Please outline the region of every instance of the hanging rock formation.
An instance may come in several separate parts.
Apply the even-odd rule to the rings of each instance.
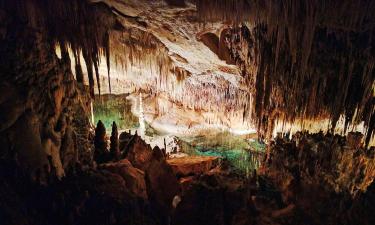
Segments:
[[[127,1],[47,0],[0,0],[0,223],[8,225],[58,225],[191,224],[235,225],[242,224],[272,225],[281,224],[375,224],[373,212],[375,198],[374,149],[365,147],[373,135],[374,123],[374,1],[335,0],[289,1],[266,0],[262,1],[229,0],[165,1],[131,0]],[[152,105],[156,116],[155,121],[167,121],[175,115],[194,118],[186,127],[194,127],[195,121],[221,128],[244,122],[258,125],[261,136],[269,136],[277,119],[283,121],[330,119],[332,129],[342,115],[349,131],[350,126],[364,122],[367,134],[352,133],[342,136],[323,133],[312,134],[298,133],[291,139],[281,135],[268,145],[266,157],[260,171],[248,177],[235,173],[222,163],[212,169],[214,162],[198,163],[179,171],[168,163],[165,152],[158,147],[152,148],[136,134],[122,133],[119,137],[114,123],[109,153],[103,122],[98,123],[94,137],[90,121],[90,103],[95,94],[113,90],[143,93],[145,105]],[[178,173],[192,176],[179,181],[176,177]],[[108,91],[102,84],[108,82]]]
[[[262,133],[266,134],[272,132],[275,120],[289,121],[293,122],[296,118],[309,119],[330,118],[332,130],[341,116],[345,118],[345,126],[354,125],[364,121],[367,132],[366,143],[368,143],[373,135],[374,125],[374,87],[375,73],[373,69],[374,61],[374,18],[371,12],[375,9],[375,3],[371,1],[356,1],[348,0],[343,2],[318,0],[306,2],[294,1],[238,1],[228,0],[216,1],[198,0],[197,5],[199,17],[206,21],[218,20],[233,21],[235,25],[247,20],[248,25],[234,26],[227,41],[237,62],[240,66],[247,81],[255,100],[253,109],[247,113],[255,119]]]

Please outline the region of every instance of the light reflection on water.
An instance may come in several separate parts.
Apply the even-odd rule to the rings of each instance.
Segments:
[[[193,155],[214,156],[220,157],[228,161],[231,166],[236,170],[247,175],[251,174],[254,169],[258,169],[262,160],[265,147],[266,146],[253,139],[247,139],[241,136],[237,136],[227,132],[222,132],[212,135],[202,136],[190,138],[182,138],[185,143],[183,146],[183,150]]]
[[[249,139],[248,137],[236,135],[232,133],[223,131],[215,131],[209,130],[203,137],[203,135],[192,137],[180,137],[176,138],[181,151],[190,155],[216,156],[227,160],[234,169],[242,173],[249,174],[255,169],[259,168],[262,159],[265,146],[254,139]],[[117,98],[113,98],[110,96],[102,96],[100,100],[96,100],[94,104],[94,112],[95,124],[100,120],[105,124],[109,135],[112,122],[115,121],[119,130],[139,130],[140,126],[140,118],[133,115],[130,109],[132,104],[125,97]],[[145,124],[145,129],[146,142],[151,136],[153,140],[158,138],[164,139],[167,134],[160,134],[146,123]],[[162,139],[158,142],[163,143]]]

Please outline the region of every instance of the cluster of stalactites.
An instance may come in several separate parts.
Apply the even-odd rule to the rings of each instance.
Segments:
[[[155,81],[157,84],[157,89],[165,89],[169,82],[170,83],[169,79],[174,80],[174,79],[183,80],[188,74],[175,66],[172,61],[169,55],[168,50],[165,45],[160,42],[152,33],[136,28],[127,28],[121,33],[115,33],[111,38],[111,53],[116,65],[118,65],[124,73],[125,78],[129,74],[135,73],[134,69],[138,72],[140,76],[148,76],[151,74],[155,74]]]
[[[87,68],[91,95],[94,96],[94,70],[96,77],[98,87],[100,91],[100,87],[98,67],[102,55],[106,58],[109,76],[110,61],[109,58],[110,53],[109,46],[110,36],[110,31],[116,29],[122,29],[121,25],[106,5],[99,3],[94,4],[84,0],[32,0],[28,1],[18,0],[14,0],[10,1],[4,0],[1,4],[5,10],[18,15],[21,24],[27,23],[29,27],[37,30],[52,42],[53,46],[59,46],[64,60],[70,60],[68,52],[69,47],[73,51],[76,68],[76,76],[77,81],[83,83],[83,75],[81,65],[80,55],[82,54]]]
[[[255,101],[252,114],[259,126],[260,132],[271,134],[275,119],[291,121],[297,118],[313,118],[330,117],[333,129],[341,115],[345,115],[346,125],[364,121],[367,128],[367,143],[371,139],[375,127],[374,96],[374,60],[375,56],[373,32],[375,19],[372,14],[375,9],[375,1],[360,1],[354,0],[336,1],[332,0],[326,1],[319,0],[307,1],[290,0],[286,1],[269,0],[265,1],[227,0],[197,0],[198,15],[203,21],[218,20],[230,20],[238,23],[242,21],[249,21],[255,26],[246,32],[238,31],[232,33],[242,38],[229,40],[235,46],[234,42],[245,39],[248,43],[249,55],[254,58],[249,62],[249,58],[240,57],[236,60],[245,72],[251,89],[256,88],[253,92]],[[234,49],[235,55],[242,55]]]

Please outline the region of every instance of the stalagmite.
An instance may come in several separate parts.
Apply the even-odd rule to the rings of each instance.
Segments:
[[[115,122],[113,122],[112,126],[112,130],[110,140],[110,148],[111,158],[114,159],[118,159],[120,155],[119,143],[118,132],[117,126]]]
[[[0,0],[0,225],[26,224],[33,225],[122,225],[126,224],[215,225],[257,224],[261,225],[340,224],[375,225],[375,149],[366,145],[374,145],[375,119],[375,32],[375,0],[77,0]],[[105,129],[110,123],[112,130],[109,141]],[[119,130],[130,130],[119,135]],[[93,123],[98,120],[95,130]]]
[[[95,129],[94,145],[95,149],[94,156],[95,161],[99,163],[102,163],[107,161],[108,157],[107,141],[106,130],[104,124],[99,120]]]

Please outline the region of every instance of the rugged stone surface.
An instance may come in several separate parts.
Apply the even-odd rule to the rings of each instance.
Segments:
[[[185,176],[198,175],[207,173],[216,166],[218,165],[219,158],[217,157],[205,156],[186,156],[188,157],[175,158],[167,159],[167,163],[171,166],[173,170],[176,175],[181,177]]]
[[[156,147],[153,149],[140,137],[136,134],[130,137],[128,133],[124,133],[120,136],[120,140],[129,139],[128,145],[123,148],[127,159],[132,165],[140,170],[144,171],[148,198],[151,204],[154,205],[158,213],[164,217],[162,218],[167,218],[171,211],[172,207],[172,202],[174,198],[180,191],[180,185],[170,165],[166,162],[165,153],[160,148]]]
[[[17,166],[12,166],[5,162],[1,162],[0,179],[0,214],[1,224],[8,225],[48,225],[52,224],[61,225],[71,224],[84,225],[91,224],[95,225],[112,224],[120,225],[143,224],[160,224],[160,217],[151,213],[151,207],[147,203],[136,198],[131,193],[123,177],[116,173],[112,173],[106,170],[97,170],[79,171],[74,175],[68,176],[61,181],[47,186],[40,186],[28,180],[27,175],[22,173]]]
[[[23,4],[17,1],[2,1],[0,13],[2,18],[0,24],[1,33],[0,38],[1,42],[0,49],[1,54],[0,65],[1,88],[0,113],[1,129],[0,133],[1,155],[8,155],[4,158],[17,158],[20,154],[19,162],[33,177],[51,173],[60,178],[67,172],[74,170],[75,165],[82,163],[89,166],[92,161],[92,152],[90,140],[90,126],[88,119],[90,100],[88,96],[89,90],[83,84],[76,81],[71,69],[71,63],[67,47],[68,42],[70,47],[83,49],[83,42],[86,42],[84,50],[90,51],[88,59],[98,58],[97,54],[103,44],[101,40],[92,41],[69,37],[72,33],[76,35],[85,29],[78,29],[84,27],[83,17],[78,18],[70,7],[86,8],[88,13],[97,19],[100,13],[96,15],[85,1],[31,1]],[[27,148],[31,146],[31,157],[26,160],[23,155]],[[91,29],[91,35],[85,34],[80,37],[89,37],[100,35]],[[100,27],[108,31],[112,26],[107,26],[100,22]],[[60,49],[60,55],[56,54],[56,49]],[[89,59],[88,67],[93,66]],[[109,13],[104,8],[103,14]],[[13,144],[18,143],[15,149]],[[89,80],[93,82],[92,75]],[[78,24],[78,19],[83,24]],[[68,13],[63,13],[65,9]]]
[[[199,225],[203,224],[212,225],[217,225],[232,224],[233,217],[241,209],[246,206],[246,190],[244,181],[240,179],[232,178],[228,176],[223,177],[220,175],[217,174],[213,175],[206,175],[193,181],[189,188],[185,190],[182,196],[182,200],[178,205],[172,219],[172,224],[179,225],[185,225],[192,224]]]
[[[333,131],[341,116],[345,123],[345,128],[348,124],[357,125],[364,121],[366,128],[366,144],[373,138],[375,128],[374,91],[373,84],[375,79],[374,62],[374,25],[375,19],[370,11],[375,10],[375,3],[347,0],[339,2],[332,0],[327,1],[317,0],[310,2],[302,2],[294,0],[288,2],[273,0],[249,2],[245,0],[234,1],[230,0],[215,1],[205,0],[196,1],[199,18],[205,21],[232,21],[234,25],[227,34],[226,42],[231,50],[233,57],[241,69],[254,99],[253,104],[247,113],[258,124],[259,132],[270,135],[276,120],[295,122],[295,118],[305,120],[326,118],[330,120]],[[247,21],[246,25],[240,23]]]
[[[34,1],[0,0],[0,222],[9,225],[42,225],[59,224],[95,225],[168,224],[170,216],[175,225],[192,224],[255,224],[259,225],[286,224],[375,224],[373,212],[375,197],[374,150],[363,147],[361,134],[349,134],[347,138],[331,135],[298,133],[292,140],[279,138],[270,144],[261,174],[248,178],[217,172],[191,178],[181,194],[178,181],[162,150],[150,147],[137,135],[124,134],[120,138],[121,149],[126,160],[91,168],[93,155],[92,144],[104,151],[103,129],[99,130],[96,140],[91,134],[88,116],[90,105],[89,93],[93,98],[95,79],[100,94],[100,61],[106,61],[108,76],[110,71],[110,52],[114,49],[114,60],[134,78],[127,88],[136,92],[147,92],[153,101],[156,114],[167,121],[175,115],[192,116],[186,110],[203,119],[205,125],[232,125],[251,115],[263,132],[272,130],[274,119],[293,121],[297,118],[330,118],[334,126],[341,115],[345,115],[346,124],[364,122],[367,132],[366,143],[372,136],[375,125],[373,88],[374,78],[374,1],[305,1],[264,1],[264,5],[256,5],[247,12],[249,1],[197,1],[200,18],[214,15],[227,20],[252,18],[251,13],[254,9],[261,24],[232,27],[231,23],[214,23],[209,27],[202,26],[195,14],[195,6],[189,1],[170,0],[168,5],[163,1],[134,0],[124,1],[46,0]],[[85,80],[81,66],[81,55],[85,61],[89,88],[84,86]],[[242,75],[234,65],[227,65],[232,59],[239,65]],[[196,120],[191,120],[187,127],[193,127]],[[150,75],[145,79],[139,79],[139,75]],[[210,49],[199,41],[200,36]],[[113,28],[122,32],[113,34]],[[76,70],[73,74],[71,59]]]
[[[339,223],[348,224],[370,224],[374,220],[374,216],[366,216],[360,218],[362,214],[368,215],[368,206],[359,206],[361,201],[368,202],[369,205],[373,204],[374,199],[370,197],[366,200],[358,196],[372,196],[374,181],[375,177],[374,170],[374,159],[373,148],[369,149],[363,148],[363,136],[355,133],[350,134],[348,138],[336,135],[297,133],[291,140],[278,138],[268,148],[268,157],[264,165],[262,173],[273,181],[280,191],[285,204],[294,204],[297,210],[293,217],[298,216],[298,211],[303,212],[300,216],[304,218],[311,218],[311,223],[316,224],[321,224],[330,223],[335,224]],[[361,212],[358,211],[361,207]]]
[[[124,155],[132,164],[135,167],[144,171],[148,171],[147,170],[152,160],[153,156],[153,152],[151,146],[146,143],[141,137],[136,134],[131,138],[131,139],[129,144],[123,149],[124,153]]]
[[[310,135],[306,133],[297,133],[291,140],[278,138],[269,146],[267,159],[264,165],[265,173],[274,178],[277,183],[280,182],[280,187],[289,182],[315,182],[318,184],[328,186],[338,192],[349,192],[354,195],[360,192],[365,192],[367,188],[375,179],[375,161],[373,149],[365,149],[363,146],[363,135],[356,133],[350,133],[348,138],[336,135],[332,135],[320,133]]]
[[[132,166],[132,165],[127,159],[123,159],[123,160],[113,163],[101,164],[100,168],[104,169],[116,174],[120,175],[125,181],[125,185],[130,192],[136,196],[140,197],[144,199],[147,199],[147,192],[145,180],[145,176],[144,171],[143,171]]]
[[[171,7],[161,0],[150,1],[146,0],[137,0],[121,1],[105,0],[104,2],[125,17],[120,17],[121,22],[127,29],[120,35],[113,34],[110,38],[111,53],[115,55],[111,70],[112,93],[118,94],[135,92],[144,94],[143,96],[148,99],[145,103],[145,119],[151,126],[163,129],[163,125],[174,126],[182,124],[184,131],[188,133],[188,128],[198,129],[204,126],[211,126],[220,125],[226,128],[243,129],[253,128],[252,124],[243,121],[243,112],[247,105],[250,97],[245,89],[245,82],[236,66],[227,64],[230,60],[229,48],[224,44],[222,38],[217,36],[226,25],[222,23],[215,23],[208,26],[202,26],[195,13],[196,8],[192,2],[186,2],[186,7]],[[203,42],[206,33],[216,37],[215,45],[219,56],[209,49]],[[106,74],[105,65],[101,65],[99,74]],[[102,92],[109,93],[109,90],[103,87]],[[109,78],[101,76],[105,83]],[[192,115],[189,119],[188,115]]]
[[[162,152],[159,148],[155,147],[152,154],[153,158],[150,163],[146,171],[146,181],[148,192],[149,198],[152,204],[156,205],[159,213],[166,216],[170,215],[172,208],[172,204],[174,197],[180,193],[180,186],[178,181],[171,167],[167,163],[163,156]]]

